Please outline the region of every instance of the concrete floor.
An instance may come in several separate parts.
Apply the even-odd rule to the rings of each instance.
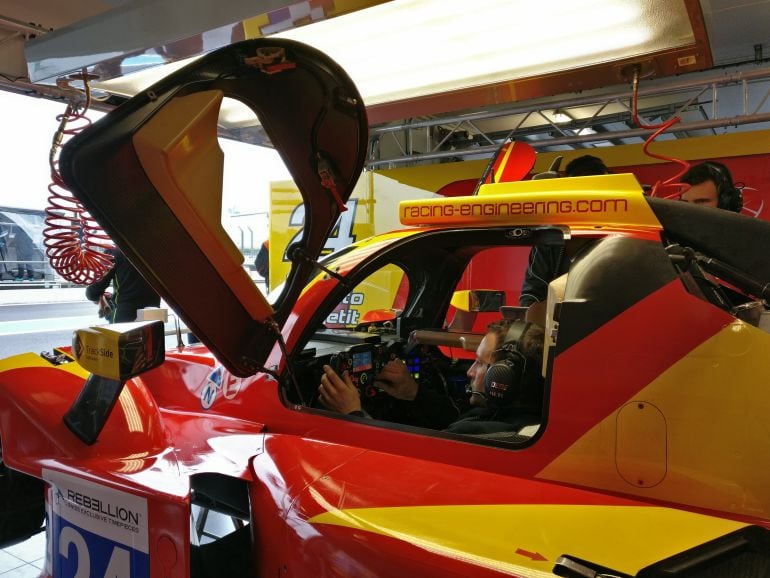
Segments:
[[[25,541],[0,550],[0,577],[5,578],[36,578],[40,575],[45,563],[45,531],[42,531]]]

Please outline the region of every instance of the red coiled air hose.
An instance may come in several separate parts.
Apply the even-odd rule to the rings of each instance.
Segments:
[[[678,179],[689,169],[690,165],[688,162],[674,157],[670,157],[653,153],[649,149],[650,145],[658,135],[662,134],[672,126],[681,121],[680,116],[675,116],[664,122],[652,125],[648,125],[642,122],[638,116],[638,89],[639,71],[635,70],[633,80],[632,103],[632,114],[634,123],[641,128],[650,129],[657,129],[651,136],[647,138],[643,146],[644,153],[651,157],[676,163],[681,166],[680,171],[662,183],[659,181],[655,183],[650,193],[650,197],[657,197],[665,188],[674,191],[665,198],[676,197],[681,193],[682,186]]]
[[[62,179],[58,167],[58,154],[65,136],[71,137],[90,125],[90,120],[85,116],[90,100],[90,91],[86,80],[86,104],[82,109],[77,105],[69,104],[64,114],[57,117],[59,127],[53,139],[49,160],[52,181],[48,188],[50,194],[46,209],[45,228],[43,232],[46,254],[52,267],[62,278],[75,284],[84,285],[90,284],[102,278],[112,265],[112,257],[105,252],[114,246],[111,240],[68,189]],[[76,123],[73,127],[69,123]]]

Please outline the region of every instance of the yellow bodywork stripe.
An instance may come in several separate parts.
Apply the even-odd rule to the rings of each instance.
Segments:
[[[309,523],[334,525],[375,533],[413,544],[431,552],[497,570],[528,576],[550,576],[555,560],[565,554],[593,562],[617,571],[634,574],[644,567],[746,526],[741,523],[679,510],[656,507],[528,504],[524,505],[505,505],[500,505],[369,508],[330,511],[311,518]]]
[[[600,421],[539,473],[537,477],[643,496],[647,498],[763,518],[770,516],[770,469],[761,465],[762,457],[770,454],[770,428],[767,418],[770,413],[770,366],[765,353],[770,346],[770,335],[738,319],[694,349],[604,419]]]
[[[619,174],[555,179],[549,179],[546,186],[542,180],[497,183],[482,185],[477,196],[464,196],[401,201],[399,205],[399,219],[403,226],[457,226],[554,225],[622,228],[627,227],[660,230],[661,226],[645,197],[637,179],[631,174]]]
[[[74,361],[66,364],[55,366],[37,354],[31,353],[23,353],[0,360],[0,373],[15,369],[22,369],[43,367],[55,369],[67,372],[85,379],[89,376],[89,373]]]
[[[495,181],[493,182],[499,183],[501,180],[506,166],[509,160],[509,158],[516,144],[515,142],[511,142],[509,146],[506,147],[503,158],[499,164],[498,169],[495,174]]]

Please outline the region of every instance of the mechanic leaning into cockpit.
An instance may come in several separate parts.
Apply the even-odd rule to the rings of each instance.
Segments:
[[[403,362],[396,360],[389,361],[375,378],[375,384],[392,397],[413,402],[431,427],[455,433],[478,434],[517,430],[527,425],[539,423],[543,399],[543,380],[540,372],[544,340],[544,330],[536,324],[504,319],[489,324],[485,335],[476,350],[476,359],[468,370],[471,409],[461,415],[450,398],[420,385],[412,378]],[[319,400],[325,408],[341,413],[369,417],[362,409],[359,393],[346,371],[340,377],[331,366],[325,365],[319,388]]]
[[[566,247],[555,245],[536,245],[531,249],[519,299],[519,306],[528,307],[546,299],[549,282],[568,271],[571,254],[567,254]],[[590,155],[583,155],[570,161],[565,170],[565,177],[580,177],[610,174],[610,170],[600,158]],[[578,246],[573,242],[572,251]]]

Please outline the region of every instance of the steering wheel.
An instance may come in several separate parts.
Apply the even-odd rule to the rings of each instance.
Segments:
[[[434,347],[425,345],[409,348],[401,340],[389,343],[366,343],[355,345],[331,357],[329,364],[339,374],[346,371],[359,392],[363,409],[374,418],[393,422],[418,424],[419,418],[412,402],[394,398],[375,384],[375,378],[389,361],[399,359],[404,363],[411,376],[419,383],[421,388],[429,388],[443,395],[448,395],[447,382],[438,362],[440,355]]]
[[[391,344],[385,343],[364,343],[350,347],[346,350],[331,356],[329,364],[339,375],[346,370],[352,382],[359,391],[362,401],[380,396],[387,396],[384,391],[374,385],[374,378],[380,373],[387,362],[397,358],[397,349],[400,344],[396,342]]]

